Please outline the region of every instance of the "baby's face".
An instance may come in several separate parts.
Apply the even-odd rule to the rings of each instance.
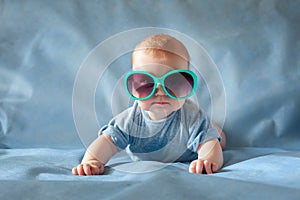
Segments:
[[[133,61],[132,66],[133,64],[133,70],[142,70],[150,73],[157,77],[160,77],[170,71],[178,69],[189,69],[188,62],[182,58],[173,54],[167,53],[163,56],[155,56],[140,52],[134,54]],[[186,100],[176,100],[169,97],[164,91],[161,85],[159,83],[157,89],[152,97],[146,100],[138,101],[139,106],[144,110],[148,111],[149,115],[152,120],[160,120],[165,118],[175,111],[181,108],[185,101]]]

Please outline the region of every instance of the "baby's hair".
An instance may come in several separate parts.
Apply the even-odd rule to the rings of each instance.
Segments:
[[[155,34],[157,35],[152,35],[146,38],[136,45],[136,46],[132,55],[132,59],[133,58],[135,53],[138,52],[148,53],[153,55],[154,56],[166,56],[166,54],[170,53],[180,57],[188,62],[188,65],[190,59],[189,54],[186,48],[183,44],[182,42],[171,36],[166,34]]]

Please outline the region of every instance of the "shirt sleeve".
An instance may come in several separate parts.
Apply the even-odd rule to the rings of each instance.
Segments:
[[[99,135],[103,134],[104,133],[110,135],[110,136],[112,140],[115,144],[117,147],[119,151],[123,150],[127,147],[129,139],[129,135],[127,134],[123,131],[121,129],[115,122],[113,119],[109,124],[102,127],[99,131]]]
[[[110,135],[113,141],[116,145],[119,151],[123,150],[127,147],[129,143],[130,135],[128,134],[130,130],[133,116],[132,115],[132,109],[128,109],[114,117],[108,124],[104,126],[99,130],[98,135],[100,135],[104,133]]]
[[[187,148],[196,153],[199,146],[199,145],[216,138],[220,141],[222,140],[222,139],[217,129],[213,127],[209,119],[205,113],[200,109],[198,109],[197,113],[194,113],[193,117],[190,118],[189,125],[189,132],[190,136],[188,141]]]

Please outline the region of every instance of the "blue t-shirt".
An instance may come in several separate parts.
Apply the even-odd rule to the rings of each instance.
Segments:
[[[148,113],[140,108],[136,101],[132,106],[116,116],[106,125],[100,129],[99,134],[105,133],[111,136],[119,151],[126,149],[133,160],[151,160],[163,162],[173,162],[177,161],[186,162],[191,161],[197,158],[197,149],[200,144],[212,139],[217,138],[221,141],[221,137],[217,129],[212,127],[210,121],[204,112],[195,103],[190,100],[186,100],[182,108],[174,112],[165,119],[158,121],[154,121],[149,118]]]

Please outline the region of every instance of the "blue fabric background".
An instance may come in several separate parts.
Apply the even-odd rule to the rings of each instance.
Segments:
[[[110,0],[0,0],[0,195],[0,199],[178,199],[283,199],[299,199],[300,193],[300,111],[300,11],[300,0],[172,0]],[[105,168],[105,174],[101,176],[80,177],[72,175],[71,169],[79,163],[85,150],[85,139],[89,141],[96,137],[98,128],[105,124],[116,112],[132,103],[128,99],[116,98],[122,91],[121,77],[130,67],[130,54],[126,53],[112,62],[103,75],[95,91],[90,86],[95,74],[93,68],[83,82],[83,90],[95,93],[95,105],[79,104],[79,119],[87,128],[86,135],[79,135],[73,115],[73,89],[83,64],[99,44],[124,31],[145,27],[164,28],[177,31],[193,39],[204,47],[218,68],[226,94],[226,110],[224,130],[227,136],[227,147],[224,152],[224,166],[219,172],[211,175],[188,173],[189,163],[133,162],[122,153],[111,159]],[[213,108],[210,96],[205,85],[201,85],[197,95],[202,106],[210,113]],[[135,44],[127,41],[116,46],[108,45],[99,57],[99,61],[108,57],[128,43],[131,49]],[[81,95],[78,100],[83,103],[88,97]],[[93,119],[86,116],[97,116],[96,128]],[[138,35],[132,35],[133,39],[139,40]],[[95,67],[100,63],[94,63]]]
[[[300,62],[300,0],[266,0],[258,1],[250,0],[240,1],[230,0],[202,1],[146,1],[46,0],[27,0],[23,1],[11,0],[9,1],[0,1],[0,134],[2,147],[18,148],[27,147],[50,147],[73,148],[82,146],[74,125],[72,110],[72,95],[75,78],[81,64],[94,47],[111,36],[130,29],[146,27],[159,27],[172,29],[184,33],[203,45],[218,67],[222,77],[226,93],[226,119],[224,129],[226,133],[229,147],[276,147],[300,150],[300,114],[299,110],[300,98],[299,92]],[[97,106],[106,111],[99,116],[99,127],[111,118],[112,112],[104,106],[110,101],[104,99],[98,94]],[[109,81],[100,86],[105,88],[115,82]],[[122,64],[127,65],[131,62],[125,59]],[[111,71],[112,75],[116,72],[115,78],[120,78],[116,71]],[[105,94],[112,92],[108,88]]]

